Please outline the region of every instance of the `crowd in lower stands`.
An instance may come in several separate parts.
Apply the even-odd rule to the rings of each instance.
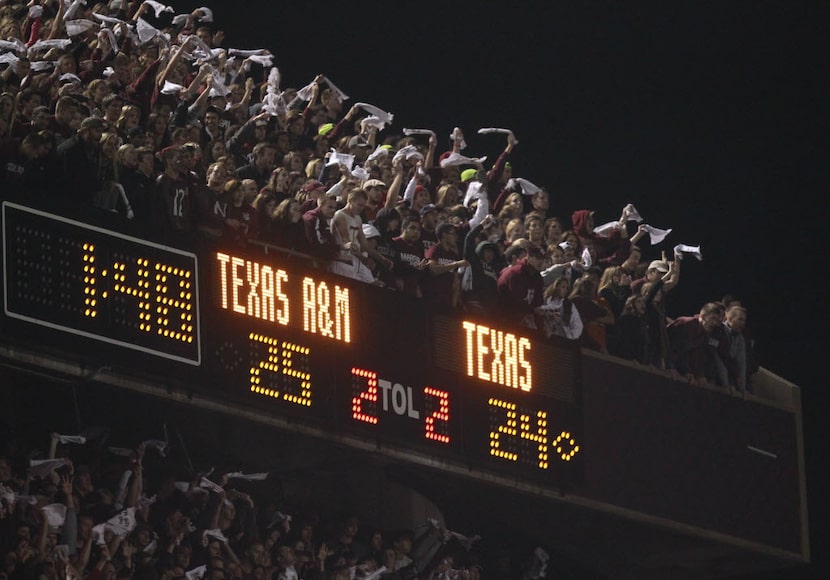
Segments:
[[[3,580],[111,579],[162,580],[223,580],[357,579],[542,578],[549,556],[540,548],[527,547],[522,553],[511,554],[507,549],[482,554],[478,536],[468,537],[447,529],[438,518],[429,518],[414,529],[385,530],[370,524],[359,513],[327,513],[314,506],[279,503],[274,473],[195,473],[183,462],[172,459],[167,441],[148,440],[131,449],[113,446],[107,430],[96,428],[83,435],[60,435],[43,433],[42,446],[30,446],[20,438],[3,438],[0,453],[0,575]]]

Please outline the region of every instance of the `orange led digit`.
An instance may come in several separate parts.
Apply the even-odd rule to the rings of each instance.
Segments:
[[[520,415],[520,428],[521,438],[536,442],[538,445],[538,462],[537,464],[540,469],[548,469],[549,465],[548,460],[548,442],[547,413],[539,410],[536,414],[537,430],[535,433],[531,431],[531,416],[526,414]]]
[[[90,243],[83,243],[84,279],[84,315],[93,318],[97,316],[97,301],[95,297],[96,290],[95,285],[96,281],[95,276],[95,258],[94,254],[95,246]]]
[[[122,262],[116,262],[112,264],[113,271],[112,275],[113,283],[112,290],[117,293],[138,298],[138,307],[139,329],[145,332],[151,332],[153,328],[152,315],[152,301],[151,303],[149,260],[145,258],[137,258],[135,262],[135,272],[137,280],[134,287],[128,284],[127,276],[128,272],[127,265]],[[110,273],[105,270],[100,273],[105,279]],[[105,293],[101,298],[108,298]]]
[[[518,461],[518,454],[506,451],[502,449],[502,435],[514,438],[517,434],[517,420],[516,405],[511,403],[492,398],[487,402],[491,406],[505,410],[505,423],[498,426],[497,431],[490,431],[490,454],[496,457],[510,461]]]
[[[156,263],[154,267],[156,283],[156,300],[157,334],[183,342],[192,343],[194,339],[194,332],[192,305],[193,297],[191,277],[191,272],[186,270],[163,264]],[[139,295],[144,295],[149,293],[139,292]]]
[[[137,284],[140,288],[139,295],[141,299],[139,303],[139,318],[141,321],[139,325],[140,329],[149,332],[152,330],[152,321],[150,295],[150,283],[149,278],[150,274],[149,265],[149,260],[145,258],[141,258],[136,261],[139,267],[137,272],[138,276],[138,280]]]
[[[250,368],[250,390],[255,393],[276,398],[280,396],[281,392],[265,388],[262,383],[262,370],[266,370],[275,374],[279,372],[279,351],[277,339],[255,333],[249,333],[249,340],[265,344],[268,348],[268,356],[266,360],[260,360],[257,366]]]
[[[285,392],[284,399],[292,403],[304,406],[311,406],[312,402],[311,392],[312,393],[311,373],[296,369],[293,364],[293,359],[295,354],[307,358],[310,351],[307,347],[303,347],[287,342],[282,342],[282,374],[300,382],[300,394],[296,395]]]

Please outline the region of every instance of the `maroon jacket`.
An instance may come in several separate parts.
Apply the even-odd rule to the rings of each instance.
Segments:
[[[630,243],[628,239],[623,237],[619,229],[614,229],[608,238],[598,235],[588,229],[586,221],[592,212],[588,210],[578,210],[573,213],[572,218],[573,229],[581,241],[591,241],[597,255],[597,259],[605,266],[622,264],[628,257],[630,253]]]
[[[712,332],[707,332],[700,322],[699,315],[679,317],[668,325],[668,331],[670,346],[671,366],[683,374],[690,374],[696,377],[717,380],[718,376],[714,366],[716,357],[725,362],[729,357],[729,340],[722,325],[718,325]]]
[[[442,308],[451,308],[453,303],[455,281],[458,275],[454,270],[437,275],[426,272],[421,281],[421,285],[424,299],[433,305]],[[446,249],[439,243],[426,250],[424,254],[425,259],[444,264],[461,260],[460,255],[453,250]]]
[[[540,272],[527,263],[527,259],[523,258],[513,265],[506,268],[501,272],[497,284],[497,290],[500,304],[506,315],[513,317],[517,315],[521,318],[528,314],[532,314],[536,308],[543,304],[543,296],[544,284]]]
[[[303,220],[305,228],[306,239],[309,245],[309,252],[316,257],[326,260],[334,260],[337,256],[340,249],[331,232],[329,222],[322,213],[321,206],[310,210],[303,215]]]

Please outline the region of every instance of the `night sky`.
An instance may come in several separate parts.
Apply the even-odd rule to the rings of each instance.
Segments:
[[[694,314],[704,302],[732,293],[744,299],[764,366],[801,386],[806,414],[805,436],[809,462],[820,461],[823,415],[828,398],[818,368],[825,340],[819,336],[826,298],[821,276],[827,218],[826,145],[828,2],[757,1],[642,3],[616,2],[490,2],[330,3],[245,0],[207,3],[226,32],[225,47],[272,49],[285,86],[301,87],[323,72],[355,101],[367,101],[395,114],[394,132],[406,127],[434,129],[444,141],[455,125],[466,131],[469,156],[487,155],[492,162],[504,146],[503,136],[474,134],[480,126],[511,127],[520,141],[513,154],[514,174],[548,188],[556,214],[568,220],[575,209],[595,209],[598,223],[616,219],[625,203],[633,202],[650,225],[675,229],[665,244],[645,252],[649,259],[679,243],[703,246],[704,262],[684,259],[681,283],[668,302],[669,316]],[[823,487],[813,469],[809,481],[814,567],[785,573],[785,578],[812,578],[826,558],[819,547],[826,538],[827,501],[817,493]],[[206,2],[172,2],[178,13]]]

